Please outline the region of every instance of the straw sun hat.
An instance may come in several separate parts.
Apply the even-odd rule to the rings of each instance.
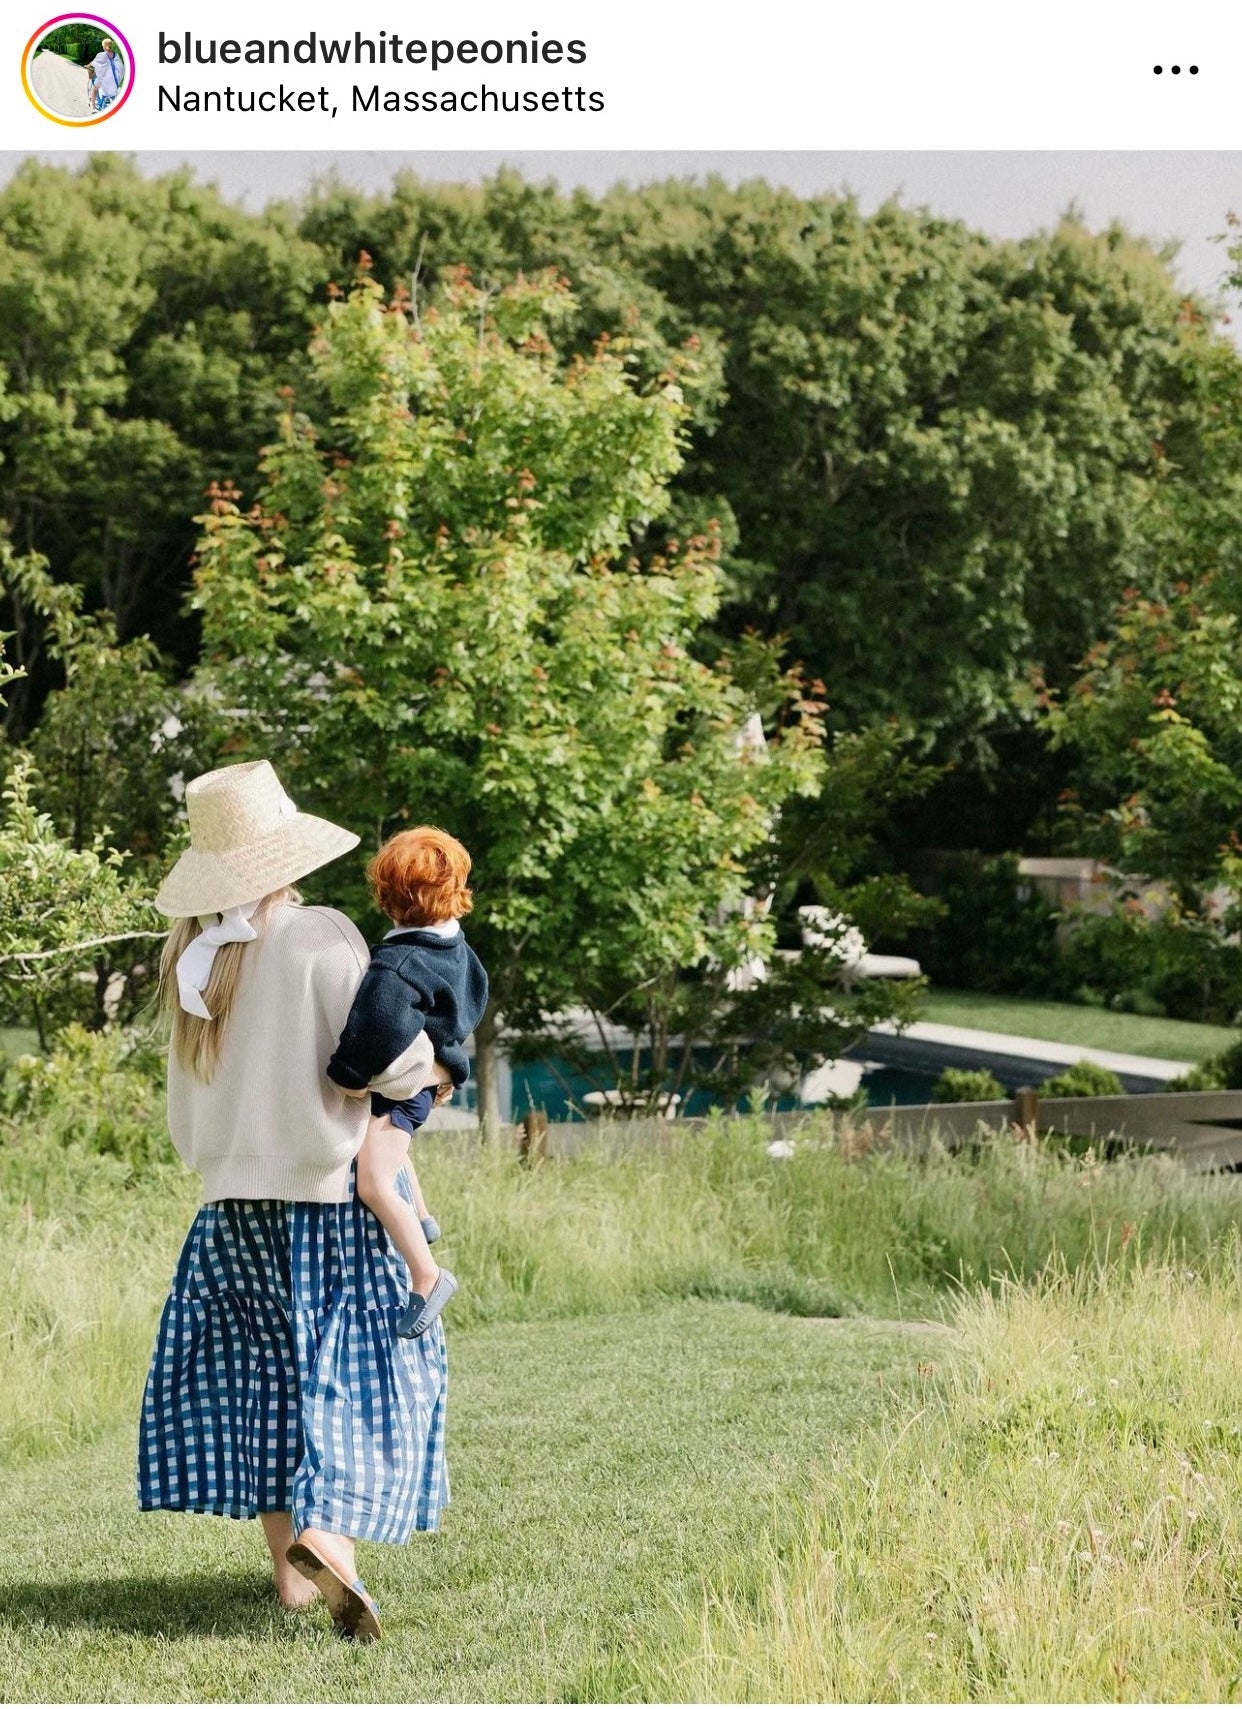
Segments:
[[[262,898],[355,848],[360,837],[326,820],[300,811],[284,791],[269,761],[234,764],[202,775],[185,786],[191,843],[166,877],[156,897],[156,906],[169,917],[190,917],[224,912]]]

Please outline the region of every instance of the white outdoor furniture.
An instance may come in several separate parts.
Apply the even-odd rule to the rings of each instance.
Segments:
[[[857,1091],[867,1064],[842,1058],[826,1060],[803,1078],[798,1091],[799,1102],[804,1105],[816,1105],[832,1097],[849,1098]]]
[[[840,961],[843,975],[853,978],[915,978],[921,975],[920,963],[914,958],[874,954],[868,950],[865,940],[858,928],[824,906],[803,906],[798,910],[804,944],[809,948],[824,950]]]
[[[613,1111],[650,1113],[658,1119],[671,1119],[675,1117],[681,1100],[680,1093],[661,1092],[656,1095],[653,1108],[647,1096],[626,1091],[619,1088],[590,1091],[583,1095],[582,1102],[590,1109],[601,1114]]]

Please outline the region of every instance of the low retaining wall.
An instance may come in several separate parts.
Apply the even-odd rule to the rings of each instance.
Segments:
[[[960,1143],[974,1137],[980,1128],[1003,1129],[1011,1126],[1100,1141],[1115,1137],[1133,1145],[1174,1152],[1193,1168],[1218,1169],[1242,1166],[1242,1092],[1228,1091],[1204,1093],[1148,1093],[1139,1095],[1039,1099],[1032,1092],[1010,1100],[949,1105],[899,1106],[866,1111],[866,1120],[901,1143],[915,1142],[936,1132],[943,1143]]]
[[[934,1139],[952,1148],[977,1138],[980,1128],[1001,1131],[1017,1128],[1102,1141],[1117,1138],[1139,1147],[1172,1152],[1194,1170],[1242,1168],[1242,1091],[1038,1099],[1030,1092],[1011,1100],[866,1109],[850,1124],[857,1133],[870,1129],[875,1140],[918,1148]],[[638,1147],[657,1148],[704,1124],[699,1117],[672,1121],[641,1119],[549,1124],[536,1117],[516,1127],[505,1125],[503,1143],[535,1156],[567,1157],[591,1147],[622,1153]],[[799,1127],[822,1118],[819,1111],[781,1112],[768,1117],[774,1137],[794,1137]],[[434,1133],[436,1140],[476,1147],[479,1130],[453,1128]]]

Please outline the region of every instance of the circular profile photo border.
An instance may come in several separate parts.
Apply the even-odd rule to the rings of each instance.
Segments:
[[[44,118],[72,129],[84,129],[102,123],[115,116],[128,100],[133,88],[135,77],[134,55],[128,40],[115,24],[101,16],[78,11],[73,11],[53,17],[37,28],[27,43],[22,57],[21,72],[23,87],[30,102]],[[119,99],[104,112],[92,118],[77,120],[59,115],[44,105],[34,93],[29,76],[29,68],[34,49],[45,36],[59,24],[78,21],[97,23],[122,44],[126,57],[126,86]]]

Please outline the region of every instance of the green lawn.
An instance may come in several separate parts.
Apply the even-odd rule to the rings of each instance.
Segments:
[[[355,1651],[333,1639],[322,1611],[287,1615],[268,1593],[258,1526],[183,1515],[138,1515],[132,1501],[132,1432],[128,1427],[81,1451],[7,1470],[0,1499],[0,1660],[6,1701],[588,1701],[642,1694],[654,1656],[673,1666],[694,1648],[696,1611],[715,1580],[760,1588],[767,1562],[793,1541],[816,1464],[910,1394],[919,1362],[944,1358],[948,1339],[940,1326],[781,1317],[743,1304],[694,1301],[607,1316],[492,1326],[451,1334],[450,1468],[454,1495],[441,1533],[399,1549],[363,1546],[361,1562],[387,1620],[384,1643]]]
[[[12,1059],[24,1054],[36,1052],[38,1048],[38,1036],[34,1029],[11,1027],[0,1027],[0,1059]]]
[[[1235,1029],[1156,1017],[1146,1017],[1094,1007],[954,991],[931,991],[922,1019],[942,1024],[1022,1035],[1086,1047],[1197,1062],[1237,1041],[1238,1033]]]

